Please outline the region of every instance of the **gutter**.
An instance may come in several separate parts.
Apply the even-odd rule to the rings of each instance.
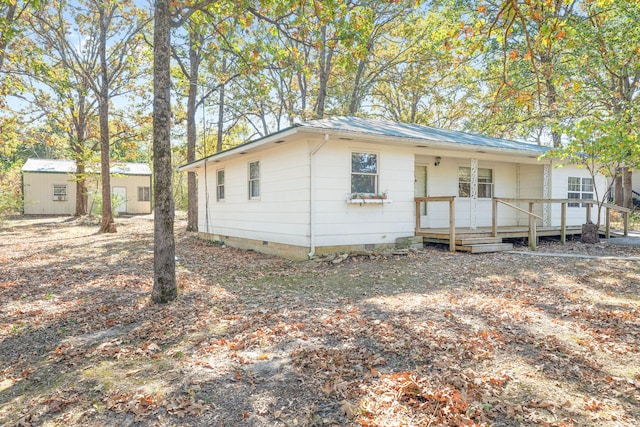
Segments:
[[[314,188],[314,160],[317,153],[329,140],[329,134],[325,132],[323,142],[315,149],[309,152],[309,217],[310,251],[307,258],[312,259],[315,255],[315,219]]]

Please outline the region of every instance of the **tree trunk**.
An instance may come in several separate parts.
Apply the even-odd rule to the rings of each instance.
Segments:
[[[0,32],[0,71],[2,71],[4,62],[6,55],[6,50],[9,43],[10,38],[11,26],[15,18],[14,18],[17,6],[17,3],[10,2],[7,6],[7,10],[3,20],[5,21],[4,28]]]
[[[169,8],[171,0],[155,0],[154,50],[154,91],[153,114],[153,154],[155,201],[154,234],[154,282],[152,294],[152,301],[156,303],[167,303],[177,298],[177,290],[175,272],[174,209],[170,137],[171,125],[170,94],[170,32],[171,18]]]
[[[108,66],[106,54],[106,38],[108,23],[105,14],[104,4],[99,2],[100,28],[100,40],[99,44],[100,66],[100,92],[98,96],[100,139],[101,161],[102,208],[102,215],[100,232],[112,233],[117,231],[115,225],[112,211],[111,198],[110,173],[110,148],[109,125],[109,89]]]
[[[217,135],[217,139],[216,152],[221,152],[223,144],[224,117],[225,101],[225,84],[224,82],[219,85],[219,105],[218,112]],[[226,74],[227,68],[226,59],[227,58],[223,57],[222,62],[222,71],[223,75]]]
[[[623,167],[623,174],[622,179],[623,183],[622,188],[623,186],[623,206],[630,209],[633,207],[632,176],[632,172],[629,167]]]
[[[623,206],[624,194],[623,189],[622,170],[623,169],[619,168],[616,170],[616,174],[614,178],[614,204],[619,206]]]
[[[189,53],[190,65],[189,74],[189,85],[187,105],[187,162],[191,162],[195,161],[196,153],[196,145],[197,135],[195,119],[197,100],[197,85],[199,72],[200,58],[197,51],[197,44],[201,42],[201,38],[194,28],[190,28],[189,37]],[[188,172],[187,177],[187,199],[188,203],[187,220],[187,231],[198,231],[198,205],[196,175],[194,172]]]
[[[75,216],[83,216],[87,214],[88,197],[86,187],[86,177],[85,175],[86,171],[84,163],[76,161],[77,165],[76,176],[76,193]]]

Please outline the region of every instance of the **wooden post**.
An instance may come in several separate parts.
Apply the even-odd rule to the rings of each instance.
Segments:
[[[529,214],[529,245],[530,249],[535,251],[537,248],[537,239],[536,226],[535,217]],[[529,212],[533,214],[534,204],[535,203],[531,202],[529,204]]]
[[[623,217],[624,231],[624,235],[625,237],[628,236],[628,221],[629,213],[630,212],[627,211],[623,212]]]
[[[455,233],[455,198],[452,197],[449,202],[449,215],[450,223],[449,227],[450,241],[450,252],[456,252]]]
[[[415,232],[417,235],[420,231],[421,226],[420,215],[420,210],[421,202],[417,197],[415,200],[416,208],[415,213],[416,211],[416,221]]]
[[[561,244],[566,244],[566,219],[567,203],[562,201],[561,206],[561,225],[560,234]]]
[[[610,209],[611,208],[607,207],[605,213],[606,211],[605,218],[605,223],[606,221],[605,228],[605,238],[608,239],[610,238]]]
[[[497,221],[498,209],[498,202],[496,198],[492,198],[492,237],[497,237],[498,219]]]

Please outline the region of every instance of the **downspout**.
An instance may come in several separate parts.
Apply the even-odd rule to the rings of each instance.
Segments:
[[[324,141],[316,148],[309,152],[309,172],[310,170],[309,179],[309,224],[310,246],[310,251],[307,258],[312,259],[315,255],[315,217],[314,190],[314,155],[329,141],[329,134],[324,134]]]

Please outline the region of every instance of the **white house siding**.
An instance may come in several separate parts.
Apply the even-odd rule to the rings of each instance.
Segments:
[[[640,193],[640,169],[636,170],[632,170],[632,188],[635,192]],[[640,198],[637,194],[634,194],[634,198]]]
[[[115,187],[122,187],[126,188],[126,193],[127,197],[126,204],[126,213],[131,214],[147,214],[151,212],[151,201],[138,201],[138,187],[149,187],[151,192],[151,177],[143,175],[117,175],[111,177],[110,184],[112,189]],[[153,196],[150,193],[150,198]]]
[[[206,176],[207,198],[205,191],[205,167],[198,168],[199,196],[199,231],[224,240],[229,237],[304,247],[309,248],[309,199],[308,146],[304,140],[297,143],[290,143],[283,147],[274,146],[266,150],[252,153],[225,161],[207,163]],[[248,174],[249,162],[260,161],[260,198],[256,200],[249,200],[248,187]],[[219,169],[225,170],[225,200],[216,201],[216,176]],[[207,206],[209,212],[207,225]]]
[[[575,166],[567,165],[569,166],[551,168],[551,185],[552,191],[551,198],[564,199],[568,198],[568,177],[590,177],[589,172],[585,169],[579,168]],[[586,220],[586,207],[567,207],[567,226],[584,224]],[[551,205],[552,215],[552,225],[556,226],[560,226],[561,210],[561,205],[556,203]],[[598,188],[598,196],[601,200],[607,187],[606,178],[599,176],[595,183]],[[592,207],[591,220],[593,223],[597,223],[598,215],[597,205]],[[604,220],[604,211],[601,220],[601,224]],[[597,197],[594,192],[594,199]]]
[[[520,198],[539,199],[544,197],[544,165],[539,165],[519,164],[517,167],[517,174],[516,178],[518,182],[518,191],[514,197]],[[527,214],[510,209],[512,212],[516,212],[516,225],[528,226],[529,218]],[[539,204],[534,204],[534,213],[543,218],[543,205]],[[517,205],[523,209],[529,210],[528,203],[521,203]],[[536,220],[538,225],[542,225],[542,220]]]
[[[376,245],[395,244],[396,238],[413,235],[415,226],[414,213],[414,155],[412,149],[332,139],[315,154],[314,205],[316,222],[315,231],[315,245],[321,247],[329,247],[359,245]],[[347,203],[351,193],[351,152],[374,153],[378,155],[378,193],[386,192],[388,196],[387,203]]]
[[[72,175],[61,173],[41,173],[33,172],[31,173],[24,173],[23,177],[24,205],[24,213],[30,215],[72,215],[75,211],[76,189],[76,184]],[[64,201],[53,201],[53,184],[67,185],[67,199]]]

